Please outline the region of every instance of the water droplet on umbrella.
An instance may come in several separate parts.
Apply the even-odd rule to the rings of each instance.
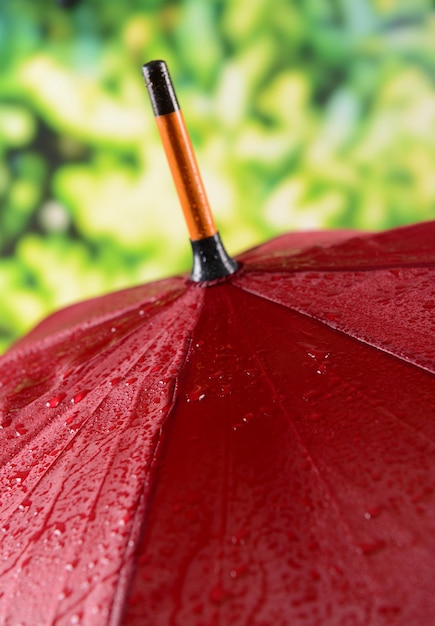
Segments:
[[[192,402],[201,401],[205,398],[205,394],[203,389],[200,387],[195,387],[193,390],[189,391],[186,395],[187,402]]]
[[[246,541],[246,532],[242,529],[237,532],[231,537],[231,542],[233,545],[237,545],[241,546],[245,545]]]
[[[88,390],[84,390],[80,392],[79,392],[71,399],[71,403],[76,404],[80,402],[89,392]]]
[[[324,349],[316,347],[317,346],[306,344],[301,342],[298,344],[305,348],[307,353],[308,357],[318,362],[326,360],[330,358],[330,352]]]
[[[23,511],[27,508],[31,506],[32,502],[30,499],[26,499],[22,501],[22,502],[18,507],[19,510]]]
[[[93,615],[97,615],[102,613],[103,611],[103,607],[100,605],[94,605],[91,609],[91,614]],[[106,612],[107,614],[107,609]]]
[[[71,434],[73,434],[79,430],[86,420],[84,420],[71,424],[69,430]]]
[[[246,563],[241,565],[230,570],[230,577],[234,579],[239,578],[245,574],[249,571],[249,567]]]
[[[25,425],[20,423],[15,426],[16,434],[18,436],[24,435],[28,430],[25,426]]]
[[[70,572],[74,570],[77,565],[77,561],[73,561],[75,562],[69,562],[65,565],[65,569]]]
[[[110,384],[112,387],[116,385],[116,384],[120,382],[121,378],[122,377],[116,377],[110,380]]]
[[[239,430],[239,429],[244,427],[251,423],[255,418],[255,414],[251,412],[247,412],[242,418],[242,419],[233,426],[233,430]]]
[[[124,526],[131,520],[133,516],[132,513],[127,513],[122,517],[118,520],[119,525]]]
[[[59,536],[65,532],[66,528],[66,527],[65,523],[61,522],[56,522],[54,525],[54,534],[58,536]]]
[[[379,516],[382,510],[380,506],[376,507],[373,507],[369,509],[368,508],[364,514],[365,519],[369,520],[375,518]]]
[[[130,386],[131,385],[138,380],[137,379],[136,377],[135,377],[131,377],[133,378],[128,379],[125,384],[126,386]]]
[[[5,428],[11,425],[12,421],[12,419],[10,418],[6,419],[0,424],[0,429],[1,429]]]
[[[222,397],[221,398],[231,394],[232,392],[232,386],[228,384],[224,384],[226,385],[222,385],[217,393],[218,397]]]
[[[308,401],[317,399],[321,397],[323,395],[321,390],[320,389],[317,389],[313,390],[309,390],[305,392],[304,393],[302,397],[304,401]]]
[[[63,600],[68,597],[72,594],[72,589],[68,588],[64,588],[58,595],[58,600]]]
[[[213,373],[208,376],[209,380],[221,379],[223,378],[225,374],[224,374],[223,370],[219,370]]]
[[[30,470],[20,471],[15,473],[10,480],[12,482],[20,484],[26,479],[30,472]]]
[[[66,394],[64,393],[60,393],[48,401],[46,402],[45,406],[49,408],[56,408],[62,401],[66,396]]]
[[[327,363],[321,363],[318,367],[316,371],[317,374],[323,375],[327,373]]]

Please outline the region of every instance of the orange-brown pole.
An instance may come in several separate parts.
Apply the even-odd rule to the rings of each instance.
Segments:
[[[177,110],[172,113],[156,116],[156,121],[172,174],[183,211],[189,234],[190,240],[198,240],[215,235],[217,231],[211,211],[206,193],[181,110]]]
[[[227,255],[216,228],[192,146],[165,61],[158,60],[149,62],[143,66],[143,72],[162,141],[164,147],[188,228],[193,254],[193,267],[190,279],[195,282],[214,281],[234,273],[238,267],[237,262]]]

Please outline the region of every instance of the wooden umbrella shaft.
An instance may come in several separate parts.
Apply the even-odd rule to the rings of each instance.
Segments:
[[[191,142],[165,61],[158,60],[149,62],[143,66],[143,73],[158,127],[188,228],[193,254],[193,266],[190,279],[195,282],[204,282],[220,279],[233,273],[238,269],[238,263],[227,254],[216,228]]]
[[[217,231],[210,208],[205,190],[181,110],[178,110],[164,115],[156,116],[156,121],[181,204],[191,240],[198,240],[215,235]]]
[[[213,218],[190,138],[185,123],[166,64],[162,61],[152,61],[144,66],[144,74],[158,128],[183,211],[190,238],[193,241],[213,236],[217,231]]]

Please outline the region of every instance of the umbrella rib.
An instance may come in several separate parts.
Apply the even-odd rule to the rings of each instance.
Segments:
[[[110,344],[87,361],[86,365],[87,367],[97,359],[101,359],[102,352],[106,353],[106,358],[116,351],[119,345],[119,341],[124,342],[135,334],[139,328],[135,326],[122,336],[116,343]],[[43,393],[43,399],[49,400],[51,395],[57,391],[58,378],[54,377],[52,385]],[[108,322],[115,324],[117,319],[123,316],[126,311],[121,312],[117,312],[115,317],[113,316],[99,320],[93,328]],[[26,410],[31,409],[40,402],[42,396],[38,396],[26,405]],[[145,305],[142,302],[127,310],[128,313],[141,309]],[[179,294],[176,298],[166,303],[171,305],[181,298],[186,292]],[[148,321],[152,318],[161,313],[161,310],[156,310],[148,317]],[[136,365],[137,361],[124,373],[127,374]],[[53,348],[57,342],[55,341],[48,347]],[[25,352],[20,355],[22,359],[28,353]],[[62,336],[59,341],[59,343],[65,338]],[[106,396],[112,391],[108,389]],[[140,356],[146,351],[146,346]],[[51,426],[48,421],[45,426]],[[83,379],[76,379],[76,383]],[[147,346],[151,344],[151,339]]]
[[[65,450],[66,447],[70,445],[72,441],[78,437],[88,421],[102,405],[107,399],[112,389],[108,389],[107,393],[101,399],[74,434],[63,447],[58,454],[37,481],[26,494],[27,499],[38,486],[47,474],[57,463]],[[136,366],[140,358],[155,341],[155,336],[143,348],[142,352],[138,354],[136,361],[123,373],[126,377],[130,371]],[[6,574],[14,568],[25,553],[29,546],[24,546],[23,550],[17,555],[13,562],[2,574]],[[63,482],[60,490],[57,492],[50,508],[45,515],[45,519],[48,520],[52,514],[54,508],[63,489]],[[185,343],[187,344],[180,362],[180,369],[186,360],[190,344],[190,339]],[[111,456],[107,457],[109,459],[106,465],[106,470],[110,469],[110,461],[116,454],[116,448],[113,446]],[[157,343],[164,343],[168,333],[168,329],[167,327]],[[103,487],[104,480],[103,479],[95,499],[98,500],[98,495]],[[122,338],[124,339],[135,333],[134,329]],[[173,401],[175,390],[171,389],[171,403]],[[135,395],[137,400],[140,394],[139,388]],[[59,416],[63,421],[65,418],[65,413]],[[9,520],[14,514],[13,510],[8,518]]]
[[[107,470],[101,481],[100,486],[94,500],[94,505],[89,513],[95,512],[96,502],[100,493],[102,492],[104,485],[104,480],[107,478],[112,461],[117,456],[117,450],[115,445],[112,450],[106,466]],[[128,553],[131,549],[129,546],[129,541],[134,533],[138,530],[134,523],[131,527],[128,537],[125,542],[125,548],[123,555],[120,559],[119,572],[129,562]],[[116,616],[114,613],[116,605],[121,606],[122,602],[117,601],[116,593],[115,591],[109,610],[109,620],[115,624],[119,623],[118,609]],[[149,462],[151,467],[155,467],[156,463],[157,453],[160,447],[158,439],[152,449]],[[166,417],[167,421],[174,407],[174,400],[176,393],[176,383],[172,386],[169,402],[171,407]],[[191,339],[190,337],[187,342],[182,359],[180,361],[179,372],[181,370],[187,358],[190,349]],[[137,505],[135,511],[143,511],[140,502],[144,500],[145,495],[142,490],[138,495]],[[141,394],[141,388],[135,394],[135,400],[132,408],[137,407]],[[139,527],[143,527],[144,519],[139,520]],[[132,370],[136,365],[136,363],[127,370],[126,374]],[[106,579],[110,579],[111,574],[107,574]],[[102,404],[107,398],[107,394],[102,401]],[[164,342],[163,336],[159,342]],[[119,582],[123,576],[118,576]],[[98,584],[105,580],[104,577]],[[132,410],[132,416],[136,411]],[[86,593],[89,594],[89,589]]]
[[[398,352],[394,352],[381,344],[376,344],[365,338],[355,334],[350,330],[345,330],[333,325],[327,320],[305,310],[299,307],[295,304],[286,304],[274,299],[266,294],[250,288],[243,284],[239,284],[234,281],[231,285],[259,298],[273,303],[284,308],[292,311],[310,319],[314,319],[329,329],[347,337],[351,338],[360,343],[373,349],[378,350],[409,365],[431,374],[435,374],[435,370],[411,359],[405,355]]]
[[[47,468],[43,475],[39,479],[32,489],[37,486],[47,471],[49,471],[57,461],[64,450],[77,436],[88,420],[86,420],[68,441],[62,449],[59,454]],[[123,375],[126,376],[130,373],[133,368],[136,367],[139,360],[152,344],[155,343],[155,337],[152,337],[143,348],[140,354],[138,354],[136,361],[125,370]],[[134,328],[122,337],[122,341],[124,341],[135,334],[138,328]],[[108,387],[107,392],[95,408],[96,411],[101,404],[101,403],[105,401],[112,391],[112,389]],[[48,398],[56,389],[55,384],[51,389],[44,393],[43,401],[46,397]],[[40,396],[26,406],[31,408],[37,402],[41,400]],[[109,353],[115,351],[118,345],[111,345],[109,348]],[[168,333],[166,327],[160,341],[164,341],[163,337]],[[59,416],[60,420],[65,420],[65,413]],[[48,427],[52,423],[47,421],[44,425]],[[101,385],[97,385],[94,389],[101,388]],[[101,352],[97,356],[101,359]],[[153,315],[153,316],[157,314],[157,310]],[[183,363],[185,361],[186,355],[184,357]],[[41,432],[42,428],[38,433],[39,434]],[[140,304],[139,307],[134,308],[140,308]]]
[[[230,458],[229,451],[230,433],[227,429],[225,440],[225,465],[223,475],[223,483],[225,487],[222,491],[222,495],[221,499],[222,505],[222,513],[220,523],[220,537],[219,542],[222,555],[226,551],[225,548],[226,543],[225,540],[226,531],[228,524],[228,503],[225,495],[227,492],[230,481]],[[178,580],[183,580],[185,576],[186,565],[189,565],[191,558],[188,554],[186,558],[183,562],[183,567],[179,567],[179,573]],[[176,398],[177,386],[174,386],[174,402],[171,409],[167,416],[168,422],[176,406]],[[189,346],[185,353],[185,359],[180,368],[181,373],[184,364],[187,360],[189,354],[192,337],[189,342]],[[200,539],[196,543],[198,549],[207,545],[207,539]],[[178,584],[177,603],[181,603],[181,597],[182,589],[180,584]],[[219,567],[218,575],[220,584],[222,584],[223,570]],[[176,616],[178,608],[176,602],[172,614],[172,621]]]
[[[226,429],[225,444],[225,466],[223,474],[223,483],[225,487],[222,491],[222,515],[220,533],[220,546],[222,555],[226,552],[225,545],[226,530],[228,526],[228,497],[225,495],[230,484],[231,472],[230,454],[229,450],[230,446],[230,429]],[[259,364],[260,368],[264,372],[263,366],[258,357],[250,339],[239,320],[236,314],[236,310],[228,293],[224,294],[234,323],[240,328],[240,335],[245,337],[247,343],[251,348],[256,360]],[[261,597],[265,594],[267,586],[266,583],[266,574],[263,567],[261,567],[261,585],[263,593],[259,595],[257,602],[252,609],[250,614],[247,618],[247,624],[254,623],[256,615],[262,603]],[[219,575],[219,582],[222,586],[223,570],[221,566],[218,573]],[[270,384],[273,393],[276,393],[273,384]],[[271,382],[266,373],[266,379]]]
[[[148,495],[147,504],[143,511],[143,517],[139,524],[139,534],[142,534],[143,530],[146,526],[146,522],[150,509],[151,511],[153,497],[156,487],[155,481],[151,477],[155,475],[155,470],[158,465],[159,458],[165,447],[162,443],[167,439],[173,414],[177,403],[177,394],[180,375],[186,363],[191,349],[192,339],[192,332],[187,338],[185,347],[174,377],[174,382],[168,404],[169,408],[161,427],[161,436],[155,442],[151,452],[150,459],[150,484],[153,483],[153,488]],[[125,598],[117,599],[117,592],[120,586],[117,586],[117,590],[114,594],[112,602],[109,611],[109,623],[117,625],[122,617],[122,603]],[[192,323],[192,327],[194,327],[201,314],[204,304],[204,299],[202,299]],[[120,570],[128,563],[128,556],[125,558],[128,548],[128,542],[126,542],[126,548]],[[128,595],[128,588],[131,581],[131,573],[125,587]],[[139,501],[145,497],[142,491]]]
[[[76,330],[80,330],[82,326],[82,322],[78,322],[65,329],[53,333],[40,339],[35,339],[34,342],[26,343],[22,346],[18,342],[15,349],[5,354],[3,358],[2,368],[7,367],[9,357],[14,363],[19,358],[24,358],[30,356],[36,351],[52,349],[66,339],[69,339]],[[86,332],[94,331],[101,326],[110,322],[114,323],[117,319],[134,312],[154,303],[159,298],[153,296],[149,298],[141,299],[133,304],[128,305],[123,308],[102,314],[92,319],[85,328]],[[185,284],[183,279],[183,286],[174,287],[171,291],[164,294],[164,305],[172,304],[186,293]],[[160,310],[152,311],[151,318],[161,311]],[[81,305],[71,305],[71,308]],[[38,330],[38,325],[34,330]],[[141,318],[141,322],[145,321]]]
[[[103,476],[97,491],[94,497],[94,503],[90,511],[91,516],[95,509],[95,504],[103,490],[104,482],[107,478],[113,460],[117,453],[116,447],[113,446],[110,454],[105,457],[106,463],[105,475]],[[60,599],[57,599],[56,609],[54,613],[57,617],[56,621],[58,622],[66,615],[74,610],[74,607],[80,604],[85,596],[89,595],[92,588],[90,587],[84,590],[80,598],[76,598],[75,603],[62,613],[58,613],[57,610],[60,605]],[[106,580],[113,576],[113,573],[110,573],[94,584],[94,587],[101,584]],[[52,506],[46,517],[47,520],[52,512],[56,503],[56,498],[53,502]],[[89,459],[88,463],[81,465],[82,468],[89,464],[91,464],[93,459]],[[58,496],[62,491],[62,489],[55,495]],[[86,527],[86,522],[84,521],[82,526]],[[66,575],[64,575],[63,579],[65,581]],[[104,398],[101,404],[103,403],[106,398]]]
[[[94,495],[93,503],[89,513],[90,517],[96,510],[97,502],[105,486],[105,482],[109,474],[112,463],[117,454],[116,446],[113,446],[109,455],[105,456],[106,466],[104,476],[102,476],[97,491]],[[59,613],[59,619],[71,612],[75,605],[79,605],[84,597],[90,593],[90,589],[86,589],[80,598],[77,598],[75,604],[72,608],[70,607],[63,613]],[[109,579],[114,575],[110,572],[107,576],[98,581],[96,584],[100,585],[105,580]],[[92,463],[93,459],[89,459],[88,464]],[[126,548],[128,548],[128,539],[126,542]],[[140,392],[138,390],[136,396],[138,396]],[[111,614],[111,608],[108,613]],[[59,606],[60,602],[56,605]],[[139,497],[140,500],[142,494]],[[103,403],[106,398],[104,398]]]
[[[84,426],[85,422],[84,422],[71,438],[59,452],[58,454],[40,476],[35,483],[25,494],[26,500],[36,490],[48,473],[57,463],[63,454],[65,450],[77,436]],[[44,520],[49,520],[59,496],[62,492],[64,487],[63,481],[59,489],[56,493],[52,505],[47,512]],[[14,568],[16,564],[23,554],[25,554],[26,550],[29,546],[25,546],[22,552],[18,553],[16,560],[12,566],[4,570],[2,574],[6,574]],[[88,417],[87,421],[101,405],[107,397],[107,394],[97,406],[93,412]],[[15,510],[13,510],[5,520],[7,522],[13,517]],[[86,466],[84,465],[80,467]]]
[[[244,336],[246,343],[252,348],[252,353],[272,392],[273,397],[277,398],[277,402],[282,412],[286,417],[299,445],[306,453],[312,464],[320,483],[324,485],[326,491],[334,505],[341,523],[348,533],[354,545],[357,546],[358,542],[348,522],[342,512],[337,498],[335,492],[330,484],[325,479],[310,451],[293,422],[289,417],[287,412],[280,399],[279,395],[269,374],[258,355],[252,342],[244,327],[235,315],[235,310],[229,294],[225,294],[234,319],[239,327],[240,331],[240,335]],[[361,558],[361,563],[365,563],[366,578],[369,588],[375,589],[374,581],[374,577],[367,565],[365,561]]]
[[[431,374],[433,373],[431,369],[426,368],[422,365],[414,362],[402,355],[393,352],[380,345],[376,345],[366,340],[351,333],[329,325],[327,321],[324,320],[292,306],[287,307],[287,306],[273,300],[270,300],[274,303],[289,309],[296,313],[309,318],[314,319],[329,329],[354,340],[369,348],[383,353],[400,361],[405,363],[410,366]],[[435,447],[435,442],[422,432],[414,428],[408,423],[403,420],[396,414],[383,409],[384,413],[394,418],[406,427],[410,431],[415,433],[422,439],[428,443],[431,447]],[[263,297],[261,295],[255,292],[249,292],[259,297]],[[265,297],[263,298],[269,300]]]
[[[37,487],[48,471],[54,466],[66,449],[77,437],[88,421],[109,397],[113,389],[109,388],[108,387],[107,392],[75,432],[65,445],[59,452],[59,455],[55,457],[52,463],[47,468],[32,488],[32,490]],[[137,360],[126,369],[123,376],[128,376],[131,371],[136,367],[139,360],[149,347],[154,343],[154,339],[151,339],[144,347],[142,353],[138,355]],[[122,338],[124,340],[135,333],[136,329],[134,329]],[[140,390],[138,389],[135,395],[136,398],[140,395]],[[164,336],[159,339],[159,342],[164,342]],[[100,384],[93,390],[100,389]],[[168,334],[167,330],[165,328],[164,335]],[[184,356],[182,364],[185,362],[186,356]],[[65,415],[61,415],[63,421],[65,419]],[[117,347],[110,346],[114,349]]]
[[[425,434],[421,431],[417,429],[407,422],[402,419],[395,413],[393,413],[382,407],[380,410],[387,416],[393,418],[401,424],[405,429],[414,434],[424,441],[433,449],[435,449],[435,441],[430,438]]]
[[[331,330],[350,338],[372,349],[379,351],[392,357],[410,366],[414,367],[427,373],[433,374],[434,370],[430,369],[422,364],[411,360],[410,358],[403,354],[389,350],[388,348],[382,345],[374,343],[349,331],[345,331],[339,328],[330,325],[326,320],[310,314],[302,310],[297,309],[293,307],[287,307],[300,314],[313,319],[326,326]]]
[[[44,478],[48,471],[55,466],[65,449],[78,435],[88,421],[107,399],[109,392],[104,397],[89,415],[87,420],[80,427],[41,476],[38,480],[26,494],[27,499],[38,486]],[[91,516],[95,510],[96,502],[104,486],[105,477],[107,478],[111,465],[113,459],[117,453],[116,446],[113,446],[110,455],[105,456],[106,464],[106,472],[101,481],[97,492],[94,498],[93,508],[89,512]],[[23,550],[17,554],[13,562],[9,564],[9,567],[3,571],[3,576],[14,569],[29,547],[30,544],[23,547]],[[45,516],[45,520],[49,520],[51,516],[55,506],[64,487],[64,483],[62,483],[54,498],[50,507]],[[186,343],[186,347],[184,351],[183,357],[180,362],[180,370],[185,362],[190,348],[190,338]],[[155,464],[155,454],[158,447],[158,441],[153,447],[151,463]],[[175,384],[171,391],[170,403],[174,404],[175,390]],[[142,390],[138,389],[135,395],[136,399],[135,406]],[[127,370],[126,375],[135,367],[136,363]],[[125,553],[128,549],[128,541],[126,541],[126,548]],[[9,519],[13,516],[14,512],[12,510]],[[124,557],[122,561],[124,565],[126,561]],[[88,464],[92,463],[92,459],[89,459]],[[163,336],[159,341],[164,341]],[[82,464],[81,469],[87,464]],[[143,493],[138,497],[143,498]],[[87,590],[86,594],[89,594],[89,590]],[[133,527],[131,532],[134,532]],[[167,333],[165,328],[165,334]]]
[[[18,553],[14,561],[7,568],[2,571],[2,576],[8,573],[14,569],[21,557],[25,554],[27,550],[32,544],[28,544],[23,547],[23,550]],[[62,483],[59,490],[56,492],[56,496],[53,500],[53,502],[46,515],[45,520],[48,520],[53,510],[59,494],[63,492],[64,483]],[[26,494],[26,497],[28,497],[40,483],[46,473],[45,471],[44,473]],[[12,511],[8,517],[6,518],[5,522],[9,522],[13,515],[15,511]],[[19,582],[17,580],[17,585]]]
[[[371,265],[347,265],[344,267],[339,267],[324,265],[305,265],[297,266],[297,258],[295,266],[289,267],[284,265],[282,268],[261,266],[261,257],[258,261],[246,262],[246,269],[249,273],[286,274],[290,274],[306,272],[320,272],[336,273],[359,272],[365,272],[400,269],[421,269],[435,268],[435,262],[422,262],[404,263],[396,262],[391,264],[379,265],[375,266]],[[289,257],[289,260],[294,260]],[[252,268],[250,265],[252,262]]]
[[[125,543],[125,548],[122,554],[119,570],[121,572],[129,562],[129,542],[135,531],[141,536],[148,515],[147,510],[151,510],[151,504],[153,497],[152,490],[148,494],[148,499],[143,489],[139,495],[137,510],[141,511],[143,516],[138,522],[138,527],[133,524],[130,530],[129,539]],[[128,592],[129,585],[132,577],[131,573],[122,589],[120,589],[121,585],[117,584],[109,610],[109,623],[115,625],[119,624],[123,611],[123,603]],[[150,470],[150,475],[155,475],[154,471],[157,465],[160,451],[162,447],[160,438],[155,441],[151,451],[149,460]],[[169,403],[171,408],[169,409],[165,419],[165,424],[169,421],[175,405],[177,382],[177,378],[172,388]],[[184,364],[190,349],[191,342],[189,338],[187,342],[182,361],[180,363],[180,371]],[[150,484],[154,481],[150,477]],[[142,507],[142,502],[147,505]],[[122,578],[119,576],[118,581]]]

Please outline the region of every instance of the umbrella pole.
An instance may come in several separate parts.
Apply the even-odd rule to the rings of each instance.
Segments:
[[[190,139],[165,61],[157,60],[143,65],[143,73],[158,127],[187,225],[193,253],[193,266],[190,279],[195,282],[201,282],[219,279],[235,272],[238,268],[237,262],[228,255],[222,243],[213,218]]]

